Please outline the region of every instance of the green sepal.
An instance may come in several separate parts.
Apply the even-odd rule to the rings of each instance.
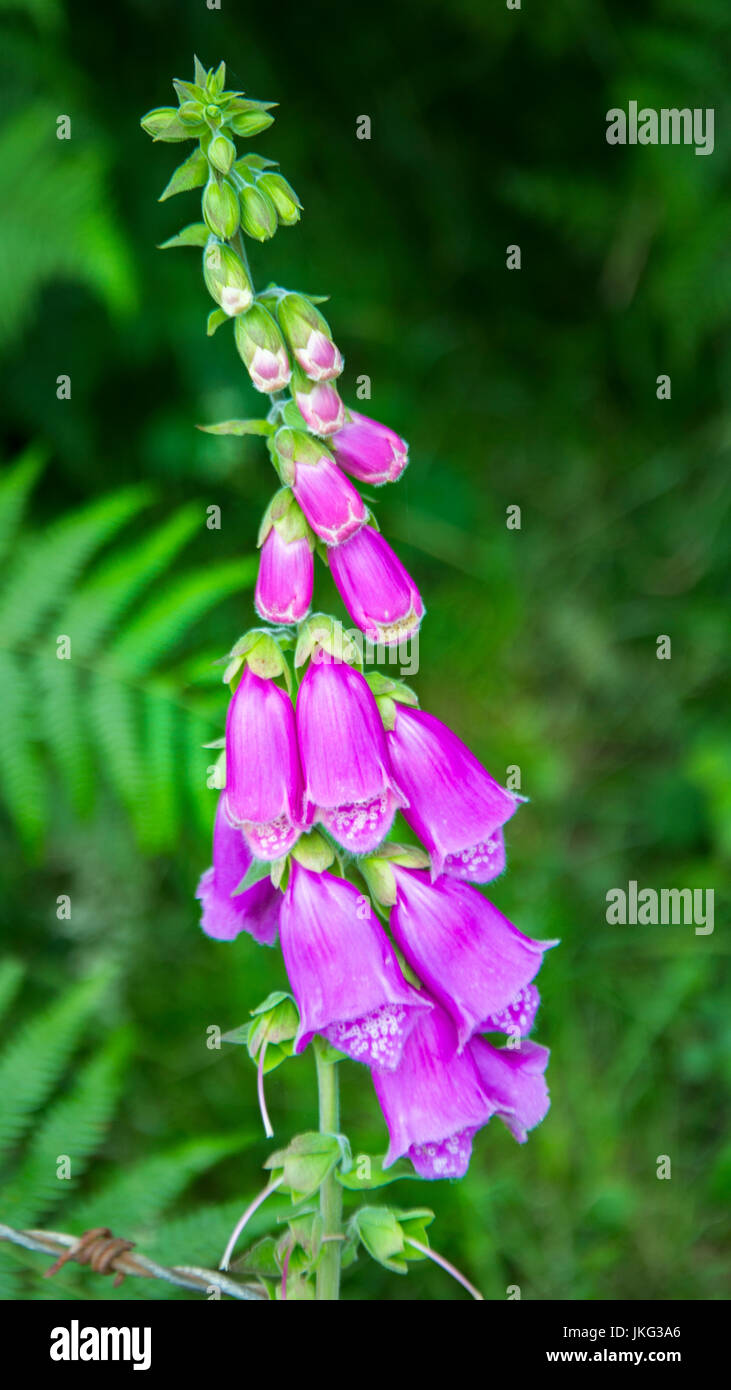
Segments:
[[[222,308],[218,308],[208,313],[206,329],[207,336],[212,336],[224,322],[230,321],[230,317]],[[216,430],[209,427],[196,426],[206,432],[214,433]]]
[[[272,160],[254,153],[250,153],[242,157],[235,162],[234,167],[238,172],[248,175],[252,172],[256,172],[263,171],[269,168],[278,167],[278,161]]]
[[[313,1265],[317,1260],[321,1251],[324,1228],[321,1213],[315,1208],[304,1208],[299,1212],[287,1220],[287,1231],[281,1235],[278,1245],[279,1258],[283,1260],[287,1250],[294,1245],[300,1248],[308,1265]]]
[[[384,1170],[382,1157],[366,1155],[358,1155],[351,1170],[346,1174],[338,1172],[336,1176],[339,1183],[350,1191],[368,1191],[388,1185],[398,1180],[405,1179],[423,1181],[408,1159],[399,1159]],[[362,1157],[368,1157],[371,1176],[367,1179],[358,1177],[358,1168]]]
[[[359,654],[355,644],[339,621],[324,613],[318,613],[310,616],[300,624],[294,659],[295,668],[299,668],[311,657],[318,646],[338,660],[354,665],[358,663]]]
[[[335,859],[334,851],[321,834],[316,830],[311,830],[300,836],[291,851],[291,857],[308,869],[319,874],[330,868]]]
[[[265,1236],[230,1265],[231,1272],[251,1274],[256,1275],[264,1279],[277,1279],[281,1270],[277,1258],[277,1243],[272,1236]]]
[[[184,228],[177,234],[161,244],[159,244],[157,249],[168,249],[180,246],[186,246],[204,248],[210,235],[208,228],[204,223],[194,223]]]
[[[263,1072],[267,1074],[293,1055],[294,1043],[299,1025],[299,1014],[294,999],[287,993],[279,991],[271,994],[264,1002],[251,1012],[253,1021],[249,1027],[247,1038],[247,1048],[252,1061],[259,1064],[261,1051],[265,1048],[262,1066]]]
[[[194,55],[194,81],[200,88],[205,88],[209,74],[209,70],[204,67],[196,55]]]
[[[277,1151],[268,1158],[263,1166],[274,1175],[281,1175],[281,1186],[289,1191],[293,1202],[299,1202],[314,1195],[325,1180],[336,1167],[341,1166],[346,1172],[352,1161],[348,1142],[346,1136],[309,1132],[295,1137],[286,1149]]]
[[[409,1261],[419,1261],[429,1258],[422,1252],[409,1245],[409,1238],[415,1239],[425,1246],[430,1246],[426,1228],[434,1219],[434,1213],[429,1209],[415,1209],[411,1211],[398,1213],[399,1220],[405,1239],[405,1246],[404,1257]]]
[[[254,859],[249,867],[247,872],[233,892],[230,896],[237,896],[244,892],[255,884],[270,876],[271,866],[269,861],[261,861]]]
[[[362,1207],[354,1214],[351,1225],[371,1257],[388,1269],[398,1273],[407,1273],[407,1261],[425,1258],[422,1252],[414,1250],[406,1241],[409,1236],[428,1244],[425,1227],[434,1219],[434,1213],[427,1209],[417,1209],[402,1211],[388,1207]]]
[[[359,1209],[353,1216],[351,1225],[367,1252],[374,1260],[393,1272],[401,1274],[407,1273],[407,1265],[404,1256],[404,1238],[402,1229],[394,1212],[389,1207],[371,1207],[367,1206]]]
[[[181,104],[190,102],[199,103],[205,103],[207,98],[206,95],[205,84],[201,84],[196,81],[192,83],[185,80],[174,78],[172,84]]]
[[[208,164],[205,156],[200,149],[196,149],[191,154],[173,173],[158,201],[162,202],[178,193],[201,187],[206,183],[208,176]]]
[[[196,428],[203,432],[215,435],[233,435],[237,436],[252,435],[265,436],[272,435],[275,431],[275,426],[265,419],[232,419],[208,425],[197,425]],[[224,313],[224,318],[228,317]]]
[[[302,430],[306,432],[308,428],[306,422],[294,400],[289,399],[281,409],[280,413],[283,424],[291,428]]]

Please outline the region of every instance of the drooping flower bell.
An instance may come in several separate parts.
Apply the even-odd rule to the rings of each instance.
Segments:
[[[394,728],[388,734],[389,751],[396,774],[410,803],[405,818],[430,853],[434,878],[443,873],[485,884],[505,868],[505,853],[501,827],[515,812],[519,801],[495,781],[462,741],[445,725],[429,713],[396,703]]]
[[[382,723],[374,697],[362,675],[345,662],[334,660],[324,651],[317,648],[299,688],[296,709],[297,727],[305,786],[305,812],[307,820],[318,819],[340,845],[356,855],[372,852],[389,832],[396,810],[404,801],[391,773]]]
[[[443,877],[432,884],[428,872],[390,864],[396,887],[396,902],[391,911],[390,924],[394,939],[414,971],[451,1017],[457,1029],[459,1045],[462,1049],[474,1033],[487,1031],[487,1019],[512,1003],[519,991],[531,983],[541,967],[544,951],[557,942],[539,942],[525,936],[476,889],[455,879]]]
[[[366,521],[367,510],[358,492],[337,465],[328,449],[321,442],[304,431],[283,427],[277,431],[274,443],[283,480],[289,484],[309,524],[317,536],[329,545],[339,544],[355,534]]]
[[[519,989],[509,1004],[491,1014],[485,1019],[482,1030],[487,1033],[501,1033],[507,1036],[518,1037],[527,1036],[532,1030],[540,1001],[539,991],[533,983]]]
[[[237,350],[247,368],[253,385],[261,392],[271,393],[284,389],[290,380],[291,370],[288,356],[283,339],[275,320],[263,304],[255,303],[246,313],[237,315],[235,319],[235,339]]]
[[[241,830],[229,824],[224,807],[224,794],[218,800],[213,836],[213,864],[201,877],[195,894],[202,904],[201,926],[207,935],[218,940],[233,940],[242,931],[249,932],[259,944],[273,945],[276,939],[281,895],[267,876],[240,893],[234,894],[250,868],[252,857]]]
[[[497,1103],[489,1099],[481,1085],[475,1064],[468,1052],[458,1052],[456,1033],[447,1015],[436,1005],[431,1012],[418,1018],[406,1040],[398,1067],[392,1072],[373,1071],[374,1086],[388,1129],[390,1142],[383,1167],[388,1167],[400,1157],[407,1156],[421,1177],[429,1179],[463,1177],[468,1168],[474,1135],[496,1111]]]
[[[484,1091],[496,1106],[496,1112],[519,1143],[525,1142],[529,1131],[542,1121],[551,1105],[544,1075],[550,1054],[547,1048],[527,1040],[522,1041],[519,1048],[495,1048],[479,1037],[472,1041],[468,1050],[475,1064]]]
[[[343,371],[343,357],[333,341],[330,328],[326,320],[313,303],[304,296],[292,292],[282,295],[277,304],[277,315],[280,326],[298,364],[311,381],[333,380]]]
[[[255,605],[260,616],[268,622],[290,624],[303,620],[309,611],[312,597],[314,572],[313,539],[301,510],[289,489],[285,488],[275,495],[264,517],[259,535],[260,559],[255,594]]]
[[[289,696],[270,679],[259,677],[247,663],[228,710],[226,729],[226,776],[225,807],[229,821],[242,829],[250,849],[257,859],[273,860],[287,854],[297,839],[302,827],[302,782],[293,709]]]
[[[418,629],[424,610],[420,595],[412,579],[383,536],[372,527],[365,525],[347,541],[331,549],[328,558],[332,575],[346,609],[355,623],[373,643],[394,645],[411,636]]]
[[[330,381],[311,381],[300,367],[295,367],[292,376],[292,393],[297,406],[308,428],[317,435],[328,436],[342,427],[344,420],[344,406],[336,388]]]
[[[350,410],[347,414],[345,425],[333,436],[332,444],[338,464],[348,473],[363,482],[377,485],[396,480],[402,473],[408,464],[408,447],[405,441],[393,430],[366,416]]]
[[[338,1050],[379,1070],[395,1068],[417,1016],[429,1011],[430,1004],[404,979],[387,936],[375,918],[369,902],[352,884],[327,872],[314,873],[293,859],[280,913],[280,939],[289,982],[300,1012],[300,1024],[295,1044],[297,1054],[305,1048],[315,1033],[323,1034]]]

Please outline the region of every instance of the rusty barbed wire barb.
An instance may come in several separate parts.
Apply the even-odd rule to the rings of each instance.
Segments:
[[[195,1292],[208,1294],[213,1287],[221,1293],[241,1301],[266,1301],[266,1294],[260,1285],[242,1284],[217,1271],[191,1266],[165,1267],[136,1252],[131,1254],[135,1243],[114,1235],[107,1227],[92,1228],[78,1237],[63,1233],[39,1230],[19,1230],[0,1222],[0,1239],[32,1251],[57,1256],[55,1263],[44,1272],[44,1277],[50,1277],[69,1262],[87,1265],[97,1274],[114,1274],[114,1287],[118,1287],[126,1276],[155,1278]]]

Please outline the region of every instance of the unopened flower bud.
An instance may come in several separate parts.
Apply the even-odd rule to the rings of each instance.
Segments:
[[[265,193],[274,205],[280,221],[284,225],[295,225],[300,219],[301,204],[295,192],[285,178],[277,172],[270,171],[263,174],[257,181],[258,188]]]
[[[181,121],[178,108],[172,107],[161,107],[149,111],[141,120],[142,127],[155,141],[174,142],[193,138],[196,133],[194,129]]]
[[[268,196],[256,186],[249,184],[244,184],[239,193],[241,225],[245,233],[254,239],[263,241],[273,236],[277,228],[277,213],[274,205]]]
[[[246,269],[241,259],[231,247],[212,237],[208,241],[203,258],[203,272],[206,285],[212,297],[230,317],[246,311],[251,306],[253,299],[253,289]]]
[[[343,403],[334,385],[330,381],[314,382],[309,379],[300,368],[296,367],[293,374],[293,391],[295,402],[308,428],[316,434],[325,436],[331,434],[342,427],[344,420],[344,408]]]
[[[233,186],[225,179],[219,183],[212,177],[207,184],[203,194],[202,209],[206,224],[213,233],[226,241],[234,236],[239,226],[239,203]]]
[[[233,142],[224,134],[217,134],[208,147],[208,160],[220,173],[227,174],[230,170],[236,157],[236,148]]]
[[[238,315],[235,320],[235,338],[237,349],[249,372],[253,384],[259,391],[271,393],[281,390],[289,383],[291,372],[290,363],[282,336],[275,320],[263,305],[256,303],[244,314]]]
[[[337,377],[343,369],[343,357],[333,341],[329,326],[323,315],[305,296],[294,293],[287,293],[277,302],[277,315],[286,339],[298,364],[310,380],[316,381],[329,380]]]
[[[284,427],[277,432],[274,442],[283,479],[291,485],[295,496],[309,524],[318,537],[330,545],[336,545],[348,539],[365,523],[367,514],[364,504],[357,491],[338,467],[329,451],[307,432]]]
[[[203,117],[203,107],[200,102],[194,101],[185,101],[179,106],[178,113],[179,118],[185,125],[196,125],[200,123]]]

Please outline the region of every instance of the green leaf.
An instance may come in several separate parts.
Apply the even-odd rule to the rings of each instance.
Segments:
[[[404,1178],[423,1181],[408,1160],[400,1159],[384,1170],[382,1157],[357,1154],[354,1159],[353,1167],[346,1173],[338,1172],[336,1176],[339,1183],[348,1190],[357,1191],[366,1191],[382,1187]],[[361,1171],[369,1176],[360,1176]]]
[[[169,249],[182,246],[204,248],[210,235],[209,230],[205,223],[194,223],[184,228],[177,234],[158,245],[158,249]]]
[[[274,434],[276,427],[265,419],[234,419],[210,425],[196,425],[197,430],[214,435],[233,435],[237,436],[250,435],[258,435],[262,436]]]
[[[208,177],[208,162],[202,150],[196,149],[191,154],[174,172],[160,197],[158,201],[162,202],[179,193],[191,190],[204,185]]]
[[[237,896],[244,892],[250,887],[264,879],[270,877],[271,869],[271,865],[269,861],[263,861],[253,860],[249,867],[246,874],[233,892],[231,896]]]
[[[0,962],[0,1019],[10,1006],[24,975],[24,965],[18,960],[8,958]]]
[[[286,1149],[277,1151],[266,1160],[264,1168],[272,1171],[273,1175],[281,1174],[283,1186],[290,1192],[293,1202],[299,1202],[314,1195],[328,1176],[339,1163],[347,1164],[350,1160],[347,1140],[342,1136],[309,1132],[295,1137]]]

